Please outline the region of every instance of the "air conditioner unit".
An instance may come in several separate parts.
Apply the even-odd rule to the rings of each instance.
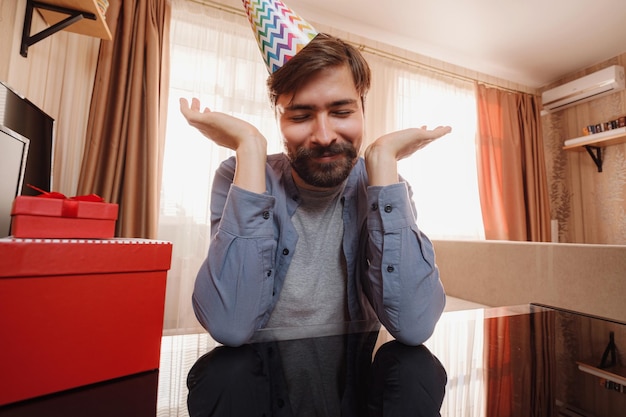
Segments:
[[[622,90],[625,88],[625,78],[624,67],[614,65],[546,91],[542,93],[543,110],[553,112]]]

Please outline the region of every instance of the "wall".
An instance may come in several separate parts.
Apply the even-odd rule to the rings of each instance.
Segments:
[[[559,220],[559,241],[573,243],[626,244],[626,143],[608,146],[603,149],[604,157],[603,172],[599,172],[587,151],[562,151],[564,140],[582,136],[583,126],[609,121],[626,114],[626,90],[547,115],[542,118],[547,171],[549,183],[552,217]],[[546,87],[542,90],[556,86],[615,64],[626,66],[626,53],[612,59],[570,75]]]
[[[626,322],[626,305],[623,298],[626,293],[626,246],[608,245],[518,242],[498,241],[458,241],[434,240],[434,245],[441,278],[447,293],[451,296],[491,306],[502,306],[539,303]]]
[[[0,78],[17,92],[27,98],[55,119],[53,174],[53,189],[68,195],[74,195],[77,185],[82,157],[86,129],[100,41],[94,38],[64,31],[56,33],[29,47],[27,57],[20,56],[21,39],[27,0],[5,1],[0,2]],[[36,34],[47,26],[36,10],[33,15],[31,35]]]

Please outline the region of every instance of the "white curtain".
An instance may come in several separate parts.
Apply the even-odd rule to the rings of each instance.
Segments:
[[[390,131],[412,127],[448,125],[452,126],[452,133],[430,144],[399,164],[399,172],[412,186],[418,213],[418,225],[431,239],[485,239],[478,190],[476,163],[476,103],[473,82],[444,75],[404,62],[374,55],[365,53],[374,75],[372,90],[367,102],[368,110],[368,130],[374,138]]]
[[[164,329],[167,334],[201,330],[191,308],[191,294],[196,273],[207,252],[209,243],[209,197],[213,174],[220,161],[230,156],[230,152],[216,146],[187,125],[179,110],[178,98],[200,97],[202,105],[243,118],[256,126],[268,138],[269,152],[282,152],[275,119],[268,100],[265,83],[268,74],[245,16],[188,0],[174,0],[172,4],[170,97],[161,201],[159,238],[174,242],[174,252],[168,278]],[[435,74],[412,65],[365,52],[373,72],[373,85],[366,102],[366,143],[387,132],[408,127],[452,125],[453,133],[431,144],[400,164],[400,172],[413,186],[418,213],[418,224],[431,238],[481,238],[482,226],[477,192],[474,148],[476,111],[472,83]]]
[[[156,417],[188,417],[187,400],[188,393],[187,384],[187,377],[192,367],[199,358],[219,345],[206,333],[192,334],[175,335],[163,338],[161,348],[158,385],[158,397]]]
[[[189,1],[177,0],[172,2],[170,103],[169,104],[161,197],[159,238],[172,241],[174,249],[171,268],[168,275],[164,329],[168,333],[201,330],[191,308],[191,294],[196,273],[207,253],[210,235],[209,224],[210,220],[209,197],[213,174],[219,163],[231,155],[231,151],[218,147],[189,126],[179,111],[179,98],[199,97],[202,105],[213,110],[228,113],[246,120],[258,127],[267,137],[271,153],[279,150],[274,119],[265,88],[266,70],[246,18]]]
[[[424,343],[441,362],[447,371],[448,377],[446,388],[446,393],[441,410],[441,415],[448,417],[484,417],[486,413],[486,371],[484,361],[484,310],[480,309],[475,310],[453,311],[444,313],[437,326],[436,332],[429,340]]]

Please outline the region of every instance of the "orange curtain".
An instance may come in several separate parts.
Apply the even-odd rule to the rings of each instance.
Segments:
[[[486,356],[485,361],[487,368],[486,378],[487,394],[486,417],[511,417],[513,414],[513,390],[514,384],[512,372],[511,354],[510,323],[509,317],[496,317],[485,320],[485,337],[486,345],[485,354]]]
[[[78,187],[78,194],[95,193],[103,197],[106,201],[119,204],[119,212],[116,235],[122,237],[156,238],[158,221],[159,198],[169,82],[169,42],[170,0],[110,0],[107,21],[113,35],[113,41],[103,41],[101,45],[87,130],[87,137]]]
[[[485,354],[487,395],[486,406],[486,417],[509,417],[550,416],[554,415],[556,386],[555,371],[556,367],[555,344],[555,314],[552,310],[542,311],[531,309],[529,313],[495,317],[485,319]]]
[[[534,241],[550,241],[550,216],[549,197],[539,113],[537,98],[529,94],[508,92],[476,83],[478,116],[477,155],[479,190],[486,239],[499,240]]]

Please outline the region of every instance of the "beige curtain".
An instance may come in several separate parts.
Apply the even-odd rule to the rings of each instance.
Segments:
[[[550,213],[539,109],[536,97],[528,94],[511,92],[476,84],[476,91],[478,114],[477,152],[478,177],[482,212],[486,239],[525,241],[550,241]]]
[[[78,189],[79,194],[97,193],[109,202],[118,203],[120,207],[116,235],[122,237],[156,238],[159,206],[159,196],[169,81],[169,37],[170,5],[169,0],[139,0],[131,1],[111,0],[107,15],[107,22],[113,34],[113,42],[102,42],[87,130],[87,139]]]

